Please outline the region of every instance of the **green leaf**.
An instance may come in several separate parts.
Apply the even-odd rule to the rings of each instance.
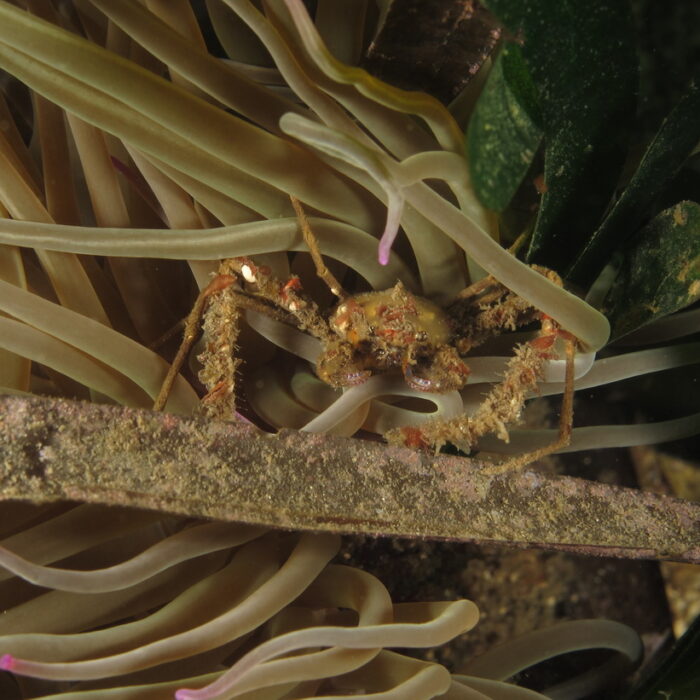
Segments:
[[[612,339],[618,338],[653,320],[682,308],[700,298],[700,205],[694,202],[682,202],[662,212],[643,228],[635,239],[634,244],[625,254],[622,266],[614,283],[604,302],[602,310],[610,320],[612,329]]]
[[[519,0],[487,0],[487,4],[522,46],[522,55],[538,91],[545,135],[545,191],[527,258],[529,262],[536,262],[558,269],[567,268],[596,228],[610,199],[624,160],[627,140],[635,110],[635,93],[637,82],[637,64],[634,29],[626,0],[538,0],[532,3]]]
[[[536,89],[517,45],[509,45],[504,48],[495,61],[483,91],[478,101],[467,132],[467,144],[472,180],[477,195],[486,208],[501,212],[508,205],[528,170],[542,138]]]
[[[626,695],[625,700],[660,700],[667,698],[674,700],[697,700],[700,686],[700,667],[697,662],[700,657],[700,616],[698,616],[675,645],[669,654],[652,670],[651,674],[646,677]]]
[[[696,152],[687,159],[676,175],[669,180],[666,185],[656,204],[658,210],[664,209],[684,200],[688,200],[700,202],[700,152]]]
[[[666,185],[674,176],[700,139],[700,87],[693,83],[665,121],[647,150],[636,172],[622,195],[594,235],[567,275],[569,279],[583,285],[588,285],[607,262],[613,250],[633,233],[644,219],[654,199],[663,192]]]

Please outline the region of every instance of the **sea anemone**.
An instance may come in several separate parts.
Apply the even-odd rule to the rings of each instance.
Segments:
[[[442,305],[486,273],[579,341],[574,387],[582,389],[697,362],[698,342],[595,358],[609,340],[609,322],[593,303],[610,286],[602,274],[585,301],[504,249],[496,219],[474,194],[460,126],[443,104],[423,93],[395,89],[355,66],[372,17],[365,3],[343,3],[347,33],[337,32],[328,3],[319,2],[317,28],[301,0],[268,0],[263,11],[249,0],[210,1],[200,8],[227,57],[213,55],[190,3],[127,0],[51,3],[29,0],[25,3],[0,2],[0,65],[6,72],[0,100],[0,241],[3,245],[0,274],[0,392],[56,396],[148,409],[158,396],[172,356],[173,329],[224,258],[253,256],[283,280],[297,274],[309,294],[328,306],[327,291],[319,286],[289,195],[303,202],[320,250],[353,291],[384,290],[401,280],[407,288]],[[441,645],[476,625],[479,613],[472,601],[394,604],[378,579],[356,568],[330,563],[340,546],[335,535],[265,532],[255,526],[197,522],[148,512],[70,504],[35,507],[18,504],[4,522],[0,565],[17,576],[2,583],[5,611],[0,624],[0,667],[19,678],[1,685],[7,697],[208,699],[334,697],[431,698],[542,697],[502,681],[553,653],[599,646],[622,653],[613,663],[619,673],[638,660],[641,650],[637,635],[624,625],[601,620],[570,623],[513,643],[465,667],[469,677],[386,649]],[[344,391],[327,386],[310,368],[322,350],[317,339],[279,320],[248,309],[236,357],[245,362],[236,382],[244,389],[230,417],[270,428],[366,436],[478,410],[484,393],[499,382],[514,348],[532,335],[505,333],[470,362],[471,382],[463,391],[436,395],[410,389],[397,376],[381,374]],[[574,428],[569,450],[647,444],[700,432],[700,414],[653,424]],[[552,441],[551,429],[512,429],[509,442],[485,437],[476,447],[494,454],[530,452]],[[176,376],[164,410],[186,416],[198,410],[201,389],[193,367]],[[697,310],[638,330],[638,345],[688,335],[698,328]],[[551,691],[547,697],[581,697],[610,675],[608,666]],[[563,393],[566,360],[552,357],[544,365],[540,394]]]
[[[627,626],[602,620],[576,621],[536,633],[481,658],[459,675],[451,675],[444,667],[381,650],[385,647],[426,647],[442,644],[477,625],[478,609],[471,601],[393,604],[385,587],[373,576],[357,568],[330,563],[340,544],[334,535],[267,533],[260,527],[223,523],[190,523],[153,513],[87,505],[15,506],[12,528],[20,531],[3,538],[0,565],[23,580],[6,577],[2,587],[5,610],[0,626],[1,668],[18,674],[19,688],[5,690],[6,698],[167,698],[190,699],[372,696],[380,691],[397,698],[476,697],[537,697],[541,695],[502,683],[504,679],[552,654],[594,647],[610,648],[623,656],[611,660],[612,666],[567,682],[563,697],[577,697],[638,659],[641,649],[639,637]],[[60,560],[72,568],[48,567],[29,562],[19,554],[27,551],[34,560]]]

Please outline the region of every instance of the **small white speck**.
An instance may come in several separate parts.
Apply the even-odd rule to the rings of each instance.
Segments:
[[[244,263],[241,268],[241,273],[246,281],[250,283],[256,283],[256,278],[250,266]]]
[[[298,310],[298,305],[296,302],[292,301],[293,302],[290,302],[288,306],[289,310],[293,312]]]

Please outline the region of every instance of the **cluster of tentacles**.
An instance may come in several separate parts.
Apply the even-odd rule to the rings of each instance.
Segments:
[[[393,288],[399,279],[406,289],[442,306],[485,275],[581,342],[574,369],[576,390],[698,362],[698,342],[644,350],[643,345],[684,336],[700,328],[698,310],[684,312],[627,338],[639,346],[631,352],[595,359],[608,339],[608,322],[593,306],[525,265],[503,248],[493,219],[474,196],[463,151],[463,129],[447,108],[426,95],[398,90],[355,68],[373,19],[369,3],[346,3],[341,32],[323,0],[314,25],[301,1],[207,0],[204,10],[220,45],[216,56],[189,2],[0,0],[0,245],[0,392],[60,396],[149,409],[158,395],[175,350],[167,341],[223,259],[248,258],[285,281],[295,276],[323,311],[333,303],[319,282],[289,196],[303,202],[327,265],[352,293]],[[475,662],[470,679],[388,651],[384,647],[438,645],[476,625],[476,607],[467,601],[394,605],[379,581],[360,571],[330,563],[338,547],[334,537],[261,532],[240,526],[163,519],[152,514],[71,505],[38,509],[3,503],[1,564],[9,572],[1,583],[0,652],[0,690],[4,698],[119,699],[252,697],[257,699],[384,694],[388,698],[534,697],[500,682],[540,658],[551,640],[549,632]],[[191,353],[205,356],[204,388],[195,380],[201,365],[174,376],[165,411],[191,415],[203,403],[215,418],[231,409],[230,376],[238,372],[247,417],[260,425],[353,435],[360,431],[378,434],[483,411],[484,396],[507,377],[514,348],[534,340],[533,335],[500,334],[469,359],[470,381],[462,390],[433,395],[410,388],[399,374],[380,373],[342,392],[321,381],[313,370],[322,348],[318,340],[282,319],[247,307],[236,336],[230,295],[223,293],[208,314],[207,344]],[[677,438],[700,431],[700,415],[653,424],[574,428],[569,450],[640,444]],[[634,659],[640,650],[634,633],[613,623],[594,622],[553,630],[559,650],[607,645]],[[552,441],[551,431],[509,429],[510,442],[479,437],[477,450],[528,453]],[[562,393],[566,360],[539,358],[537,389],[542,396]],[[517,401],[530,399],[528,379]]]
[[[240,697],[259,700],[317,697],[372,697],[376,693],[413,700],[438,696],[458,700],[479,697],[544,697],[502,682],[514,673],[547,657],[553,642],[559,653],[598,646],[620,652],[627,662],[611,659],[619,673],[638,658],[642,647],[635,633],[623,625],[602,621],[582,621],[555,627],[465,665],[465,674],[451,674],[444,666],[399,655],[388,647],[417,648],[441,645],[478,624],[478,607],[469,600],[394,604],[381,581],[359,569],[332,562],[340,546],[337,536],[284,534],[239,524],[189,522],[152,513],[88,505],[34,506],[5,504],[0,525],[0,594],[4,608],[0,623],[0,668],[14,675],[0,674],[0,690],[5,700],[36,698],[68,700],[148,699],[207,700]],[[610,669],[601,668],[583,682],[588,689],[607,679]]]

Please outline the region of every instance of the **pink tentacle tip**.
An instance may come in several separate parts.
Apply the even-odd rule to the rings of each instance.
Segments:
[[[16,664],[16,659],[10,654],[5,654],[0,657],[0,670],[11,671],[13,670]]]
[[[196,700],[196,692],[189,689],[184,688],[176,691],[175,694],[175,700]]]
[[[387,235],[388,234],[383,235],[379,242],[378,249],[378,263],[384,266],[388,264],[390,254],[392,245],[396,234],[395,233],[391,236]]]
[[[388,263],[392,246],[398,234],[398,223],[399,219],[397,219],[395,223],[388,221],[385,229],[379,241],[378,248],[378,260],[381,265],[387,265]]]

